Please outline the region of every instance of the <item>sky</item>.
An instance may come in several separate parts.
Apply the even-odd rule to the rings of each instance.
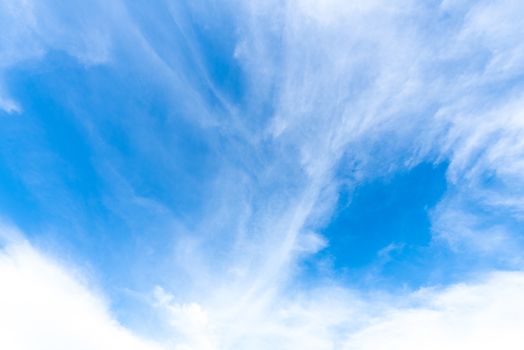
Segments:
[[[399,0],[292,0],[112,1],[0,0],[0,329],[0,349],[274,350],[520,349],[524,347],[524,37],[524,2],[516,0]]]

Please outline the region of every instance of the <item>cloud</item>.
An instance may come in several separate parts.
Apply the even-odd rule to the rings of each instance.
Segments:
[[[422,346],[428,349],[490,349],[500,345],[507,349],[519,349],[524,343],[521,336],[521,330],[524,325],[524,304],[520,297],[524,291],[524,272],[499,272],[495,271],[474,280],[445,287],[425,288],[405,294],[363,294],[331,285],[312,290],[305,294],[298,293],[279,300],[278,305],[261,309],[255,301],[248,307],[235,310],[234,303],[225,305],[221,309],[209,308],[196,304],[171,304],[171,298],[160,298],[177,333],[183,334],[185,341],[175,342],[181,349],[206,350],[239,348],[256,350],[268,348],[281,349],[354,349],[358,350],[391,349],[418,349]]]
[[[28,0],[21,1],[3,0],[0,4],[0,20],[5,27],[0,34],[0,108],[9,113],[20,113],[22,107],[9,96],[9,92],[5,85],[5,76],[8,70],[15,66],[41,58],[50,51],[61,51],[66,52],[83,64],[88,65],[99,64],[109,62],[111,55],[110,18],[119,8],[119,3],[104,7],[104,11],[94,12],[89,10],[93,7],[100,7],[99,4],[93,3],[88,7],[83,5],[79,2],[71,2],[67,4],[52,1],[45,4]]]
[[[12,228],[3,225],[0,229],[0,279],[2,287],[0,291],[0,327],[2,331],[0,347],[7,349],[27,350],[42,349],[106,349],[159,350],[163,348],[149,341],[142,339],[120,325],[110,314],[104,300],[86,286],[78,272],[62,266],[40,252],[23,239],[21,234]]]
[[[462,236],[474,251],[475,246],[494,251],[506,248],[513,243],[490,245],[491,241],[499,239],[517,244],[521,232],[514,227],[522,222],[522,161],[523,157],[522,96],[519,92],[522,86],[523,42],[520,29],[514,30],[513,24],[523,22],[513,16],[523,10],[521,2],[508,0],[495,3],[462,1],[458,3],[424,4],[408,1],[393,5],[386,1],[356,2],[327,1],[320,4],[308,1],[294,1],[272,13],[262,2],[250,6],[246,30],[237,55],[259,90],[267,87],[259,82],[269,79],[275,82],[266,89],[274,91],[274,112],[268,120],[266,132],[275,142],[297,152],[297,160],[307,177],[301,198],[295,201],[307,212],[298,227],[319,225],[330,216],[338,194],[332,188],[336,182],[353,187],[363,181],[414,166],[422,161],[451,163],[447,174],[450,191],[433,216],[436,239],[448,240],[451,245]],[[444,217],[458,217],[460,213],[476,215],[487,211],[505,213],[489,220],[459,220],[464,226],[444,225]],[[350,169],[348,178],[341,178],[337,170]]]
[[[212,350],[237,348],[258,350],[270,347],[276,349],[354,349],[358,350],[385,349],[417,349],[421,346],[430,349],[462,349],[466,348],[487,349],[502,345],[505,349],[519,349],[522,345],[521,329],[524,325],[524,305],[521,296],[524,291],[524,272],[493,272],[475,281],[453,285],[443,288],[426,288],[407,294],[386,294],[366,295],[332,285],[280,296],[278,302],[267,304],[260,298],[250,301],[248,307],[232,297],[229,303],[214,306],[175,302],[174,297],[160,287],[154,291],[156,307],[164,311],[173,329],[172,337],[163,344],[175,349]],[[0,278],[3,286],[0,292],[0,325],[4,331],[0,346],[11,349],[113,349],[117,348],[149,350],[166,348],[150,341],[146,341],[123,327],[111,316],[103,299],[85,286],[82,275],[70,268],[65,268],[40,252],[23,239],[21,233],[7,226],[3,226],[0,256]]]
[[[91,108],[74,115],[88,132],[89,156],[110,190],[88,202],[105,202],[112,213],[142,235],[120,237],[111,242],[113,227],[106,227],[111,244],[139,240],[136,256],[148,256],[148,277],[161,279],[152,304],[173,328],[172,343],[182,349],[343,349],[378,349],[413,345],[420,335],[426,335],[442,348],[475,344],[493,329],[493,336],[517,345],[516,328],[504,322],[511,304],[520,311],[521,273],[496,272],[487,280],[428,291],[370,298],[336,282],[319,286],[317,281],[301,281],[295,273],[297,264],[330,243],[318,231],[331,218],[341,186],[354,187],[365,181],[411,167],[421,162],[449,161],[448,181],[451,188],[432,214],[434,240],[442,240],[454,251],[481,259],[506,255],[512,268],[521,268],[520,226],[524,211],[522,173],[524,156],[521,81],[523,55],[521,30],[514,30],[521,21],[522,6],[518,1],[421,3],[414,1],[331,1],[250,2],[239,7],[232,39],[239,42],[225,59],[227,68],[240,66],[245,82],[243,99],[231,98],[212,77],[215,69],[206,59],[218,53],[215,47],[207,51],[192,42],[203,38],[210,42],[228,33],[223,27],[209,25],[198,11],[165,3],[149,12],[119,3],[106,12],[108,5],[66,6],[3,2],[1,9],[9,24],[0,41],[13,50],[2,50],[0,69],[7,70],[25,60],[38,58],[50,50],[64,50],[82,65],[105,64],[112,87],[88,86],[96,98],[79,100],[89,106],[114,90],[125,91],[113,99],[110,116]],[[6,280],[4,326],[15,327],[10,345],[30,348],[48,340],[53,348],[79,348],[76,342],[97,348],[147,344],[117,324],[101,301],[67,271],[20,239],[3,248],[1,271]],[[180,134],[201,141],[214,166],[199,168],[208,158],[196,159],[194,143],[179,141]],[[204,204],[194,211],[180,209],[184,190],[195,192]],[[22,106],[1,94],[0,107],[9,112],[22,111]],[[57,208],[57,196],[35,189],[49,207]],[[113,143],[111,135],[122,135],[123,150]],[[213,175],[211,179],[192,179],[200,171]],[[50,319],[27,319],[23,315],[49,315]],[[135,91],[126,90],[133,80],[140,82]],[[167,247],[165,257],[151,247]],[[168,222],[155,232],[151,227],[159,222]],[[119,50],[117,60],[112,56],[115,41]],[[153,109],[177,110],[152,115]],[[73,309],[79,323],[70,322]],[[15,163],[19,169],[28,169],[25,163]],[[98,337],[84,331],[91,326]],[[53,185],[46,175],[45,188]],[[128,74],[132,79],[117,79]]]
[[[109,28],[107,18],[114,14],[117,5],[105,6],[105,11],[96,18],[93,12],[79,2],[73,2],[67,5],[52,1],[44,4],[28,0],[18,1],[4,0],[0,5],[0,17],[7,26],[1,35],[2,41],[0,48],[0,68],[4,69],[21,61],[37,58],[50,50],[64,50],[85,64],[93,64],[105,62],[109,59],[111,42],[110,38],[104,33]],[[94,22],[98,24],[98,27],[93,26]],[[93,4],[96,8],[100,4]]]
[[[352,334],[347,341],[344,348],[359,350],[378,349],[451,349],[491,349],[499,347],[506,349],[520,349],[524,344],[521,332],[524,323],[524,304],[520,296],[524,289],[524,274],[520,272],[498,272],[490,275],[481,282],[455,285],[439,290],[421,291],[421,306],[413,307],[393,308],[371,321],[369,325]]]
[[[422,5],[408,1],[395,5],[381,1],[345,6],[343,2],[332,1],[319,4],[306,1],[293,1],[273,12],[274,3],[250,3],[236,54],[251,80],[254,98],[267,97],[273,108],[263,121],[264,131],[252,138],[264,140],[278,150],[259,170],[275,167],[282,173],[299,171],[286,195],[262,195],[262,199],[280,209],[259,211],[255,219],[257,231],[240,245],[245,255],[233,250],[233,264],[247,271],[245,280],[229,278],[210,286],[214,296],[193,293],[212,326],[218,327],[232,323],[243,331],[220,330],[219,334],[232,334],[225,346],[293,348],[341,348],[341,341],[351,332],[347,347],[386,348],[397,332],[402,335],[415,324],[427,325],[436,344],[452,348],[457,344],[476,344],[475,332],[496,326],[469,309],[458,307],[478,292],[486,295],[470,308],[493,308],[491,317],[502,325],[494,337],[504,337],[504,317],[513,300],[522,287],[520,273],[505,275],[501,273],[486,281],[451,287],[430,293],[421,306],[410,308],[395,307],[379,300],[370,303],[352,296],[352,289],[325,288],[324,292],[340,303],[323,301],[322,296],[314,293],[302,297],[308,302],[294,304],[286,291],[302,284],[294,279],[293,269],[310,231],[329,219],[337,196],[333,183],[344,182],[336,170],[345,165],[351,169],[350,185],[412,167],[423,161],[450,163],[447,178],[451,188],[432,215],[434,241],[443,240],[456,254],[486,263],[481,270],[499,261],[493,256],[506,254],[512,268],[521,269],[521,199],[522,177],[518,175],[522,163],[521,72],[522,51],[512,49],[521,45],[522,37],[501,23],[512,23],[510,19],[522,10],[522,5],[514,1],[447,4]],[[381,315],[358,331],[337,332],[333,329],[357,327],[355,319],[369,319],[379,306],[390,309],[391,315]],[[445,323],[455,317],[466,324],[479,317],[479,324],[457,336]],[[499,305],[498,287],[514,291],[507,305]],[[238,304],[238,311],[220,311],[212,304],[218,299],[226,305]],[[508,327],[508,344],[518,344],[518,328]],[[260,189],[248,181],[240,189],[256,193]],[[270,177],[267,181],[276,188],[282,178]],[[353,303],[369,308],[372,312],[355,311]],[[443,336],[448,333],[454,343],[438,342]],[[399,341],[408,346],[412,344],[408,334]],[[381,337],[374,325],[383,328],[388,337]],[[462,299],[455,292],[461,290],[467,296]],[[293,305],[292,311],[276,306]],[[486,219],[490,212],[503,213]],[[410,301],[413,296],[407,292],[403,297]],[[479,273],[472,266],[468,273]]]
[[[11,99],[7,97],[1,95],[1,89],[0,92],[0,109],[4,110],[6,113],[11,114],[16,114],[21,112],[21,109],[17,103]]]

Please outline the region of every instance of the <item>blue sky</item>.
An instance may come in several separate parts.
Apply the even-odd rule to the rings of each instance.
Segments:
[[[175,1],[49,2],[0,0],[0,157],[0,281],[0,329],[8,329],[0,348],[107,349],[368,349],[469,348],[523,348],[519,332],[524,326],[524,255],[524,40],[523,5],[516,1],[345,1]]]

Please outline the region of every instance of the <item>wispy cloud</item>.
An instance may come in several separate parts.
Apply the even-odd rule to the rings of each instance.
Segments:
[[[166,1],[150,4],[124,2],[95,2],[90,5],[2,1],[0,17],[8,29],[0,34],[0,87],[0,109],[22,115],[5,132],[5,168],[36,201],[51,239],[72,249],[122,285],[131,285],[150,300],[149,312],[160,313],[171,326],[167,342],[182,349],[277,348],[344,349],[410,348],[422,334],[436,341],[426,347],[450,348],[490,342],[482,337],[488,327],[512,344],[518,344],[517,327],[504,323],[511,304],[522,309],[516,296],[522,289],[521,273],[488,272],[499,268],[522,269],[522,225],[524,209],[524,134],[522,89],[524,66],[523,6],[518,0],[421,3],[417,1],[292,1],[285,2],[265,1],[188,4]],[[436,208],[429,208],[433,242],[474,263],[464,274],[464,284],[428,290],[370,296],[328,274],[325,281],[302,280],[299,271],[304,260],[331,244],[321,229],[332,218],[341,190],[427,162],[447,162],[448,191]],[[28,273],[26,282],[57,294],[56,309],[68,297],[88,323],[100,319],[101,331],[124,341],[141,342],[114,322],[95,296],[57,265],[24,242],[6,245],[4,273],[12,277],[43,268],[42,279]],[[29,130],[34,137],[24,143],[9,131]],[[38,77],[26,61],[49,64]],[[385,255],[403,242],[393,242],[378,253]],[[458,335],[450,325],[467,324]],[[65,312],[59,311],[56,323],[65,322]],[[13,283],[12,293],[23,286]],[[44,102],[31,105],[36,97]]]

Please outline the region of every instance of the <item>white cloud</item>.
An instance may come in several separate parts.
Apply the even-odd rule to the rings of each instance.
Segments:
[[[365,345],[373,331],[373,324],[359,321],[380,313],[382,306],[395,315],[416,314],[421,324],[427,324],[435,334],[452,330],[439,328],[446,321],[431,322],[432,309],[444,320],[455,317],[450,312],[460,300],[436,306],[434,301],[460,287],[431,292],[420,306],[409,309],[396,307],[382,300],[368,301],[352,296],[352,291],[328,287],[317,293],[306,290],[291,297],[288,292],[301,283],[293,280],[293,264],[305,251],[314,252],[326,244],[321,236],[309,235],[310,227],[329,219],[336,199],[335,170],[342,161],[355,167],[349,185],[356,186],[360,181],[414,166],[422,161],[449,160],[448,180],[452,188],[432,216],[435,238],[445,240],[451,248],[464,253],[478,253],[480,257],[508,254],[507,260],[520,267],[518,234],[501,223],[487,223],[468,206],[468,199],[488,210],[495,208],[506,211],[508,218],[518,218],[523,208],[521,199],[522,133],[521,97],[512,91],[500,93],[488,88],[517,74],[524,51],[513,51],[514,42],[522,39],[503,26],[496,30],[492,23],[505,23],[523,7],[516,2],[498,2],[493,10],[496,17],[487,22],[477,16],[485,16],[488,2],[429,7],[408,1],[395,5],[385,1],[359,3],[293,1],[282,7],[270,2],[250,2],[235,55],[252,81],[254,99],[270,95],[275,108],[264,129],[256,128],[251,139],[267,138],[278,151],[258,170],[266,184],[283,186],[279,176],[300,169],[304,172],[291,180],[293,190],[282,194],[262,194],[263,209],[254,209],[254,199],[262,190],[233,170],[218,182],[217,190],[227,212],[241,212],[242,221],[231,247],[226,258],[231,275],[224,273],[215,255],[200,251],[198,244],[181,244],[188,249],[181,264],[186,266],[195,282],[173,288],[173,304],[177,315],[192,309],[183,305],[196,305],[206,316],[206,326],[190,335],[200,334],[223,348],[337,349],[351,332],[351,343]],[[503,284],[518,290],[520,273],[462,287],[473,296],[479,289],[494,292],[478,302],[478,308],[488,307],[499,298],[492,285]],[[480,181],[485,171],[491,171],[497,179],[508,184],[507,190],[491,190]],[[372,321],[378,325],[388,323],[390,315],[381,315]],[[475,316],[464,309],[457,311],[464,322]],[[454,338],[458,344],[475,341],[466,332],[462,338]],[[392,332],[404,322],[401,316],[395,316]],[[217,215],[205,232],[212,232],[221,216]],[[250,200],[238,201],[239,193],[250,193]],[[480,58],[487,60],[472,68],[470,62]],[[511,46],[502,44],[510,36]],[[179,301],[193,298],[194,304]],[[415,297],[408,294],[406,304]],[[447,15],[456,23],[446,22]],[[410,339],[402,339],[408,347]]]
[[[433,218],[438,237],[448,239],[451,244],[463,239],[485,250],[501,251],[515,243],[519,233],[499,225],[493,231],[478,227],[482,220],[461,220],[462,227],[449,231],[453,224],[443,224],[444,218],[473,215],[467,203],[473,201],[487,211],[504,211],[508,220],[522,220],[524,207],[522,168],[524,156],[524,129],[522,125],[522,96],[517,93],[521,85],[524,57],[521,13],[524,9],[521,2],[512,0],[426,4],[410,1],[392,4],[386,1],[354,2],[333,1],[317,2],[296,0],[272,13],[268,8],[276,5],[258,2],[249,5],[245,36],[237,55],[258,89],[275,89],[275,111],[265,132],[277,143],[298,151],[298,160],[307,177],[301,197],[288,206],[290,211],[306,210],[295,230],[275,230],[281,235],[297,235],[303,224],[316,224],[310,220],[319,207],[329,207],[336,199],[336,192],[330,188],[336,177],[333,171],[342,163],[348,163],[353,172],[348,184],[355,187],[360,181],[414,166],[423,161],[445,160],[451,162],[448,174],[450,190]],[[487,174],[502,186],[490,187],[484,180]],[[320,222],[333,212],[321,210],[325,217],[315,219]],[[269,79],[274,81],[274,85],[259,84]],[[274,58],[274,50],[279,52],[278,58]],[[332,193],[325,196],[326,188]],[[278,245],[278,238],[271,241]]]
[[[430,291],[422,294],[422,306],[406,308],[391,309],[372,321],[369,325],[351,335],[344,348],[357,350],[436,349],[487,349],[501,348],[506,349],[521,349],[524,345],[522,330],[524,326],[524,302],[521,296],[524,291],[524,272],[500,272],[493,274],[480,283],[455,285],[440,291]]]
[[[294,249],[301,253],[315,253],[325,248],[328,244],[327,240],[321,235],[317,233],[313,232],[308,232],[300,235],[297,239]]]
[[[0,89],[0,109],[4,110],[5,112],[9,114],[13,114],[20,113],[21,109],[17,102],[13,100],[8,97],[2,96],[2,92]]]
[[[83,64],[88,65],[106,63],[110,60],[112,40],[110,30],[114,23],[110,19],[119,9],[118,3],[102,6],[97,2],[93,2],[87,5],[74,1],[63,3],[50,1],[45,3],[36,1],[26,0],[19,1],[3,0],[0,3],[0,20],[2,27],[0,34],[0,88],[4,85],[5,74],[10,68],[24,62],[41,58],[48,52],[54,50],[66,52]],[[18,113],[22,110],[20,104],[9,96],[9,89],[5,87],[0,90],[0,108],[9,113]],[[92,8],[99,8],[93,12]]]
[[[103,300],[79,281],[78,274],[72,272],[38,251],[22,238],[17,231],[2,225],[0,232],[0,296],[0,348],[18,350],[53,349],[59,350],[74,349],[103,349],[160,350],[160,346],[142,339],[120,325],[110,314]]]
[[[357,350],[404,349],[457,349],[474,348],[479,350],[500,347],[518,350],[524,345],[521,331],[524,326],[524,272],[494,272],[476,282],[464,283],[438,289],[424,289],[405,295],[385,295],[365,296],[334,285],[283,295],[269,303],[260,295],[244,304],[232,294],[228,303],[201,305],[193,302],[175,303],[174,297],[159,287],[155,290],[155,305],[164,311],[173,329],[173,338],[164,345],[179,350],[260,349],[353,349]],[[0,292],[0,325],[2,332],[0,347],[19,350],[50,349],[122,349],[159,350],[166,347],[142,339],[121,326],[110,315],[102,299],[79,282],[79,274],[61,266],[32,247],[16,230],[3,226],[2,231],[2,248],[0,252],[0,278],[2,285]]]
[[[335,178],[334,171],[341,161],[353,163],[355,168],[354,183],[416,165],[422,161],[448,160],[450,190],[432,217],[435,237],[444,239],[452,249],[478,255],[479,259],[505,254],[514,266],[521,267],[519,233],[501,223],[488,222],[467,203],[473,201],[484,210],[502,210],[506,219],[521,220],[522,194],[522,97],[510,88],[514,76],[520,74],[524,51],[516,49],[522,45],[523,37],[511,29],[522,9],[522,3],[513,1],[443,4],[434,8],[408,1],[395,5],[385,1],[360,3],[292,1],[282,8],[270,2],[249,3],[242,40],[235,53],[252,79],[256,97],[271,95],[276,107],[262,135],[290,153],[282,153],[283,158],[295,157],[305,174],[304,185],[292,197],[279,196],[274,202],[287,204],[284,210],[262,212],[264,225],[256,226],[263,234],[252,239],[254,254],[234,261],[253,276],[239,283],[227,280],[209,296],[198,295],[199,304],[208,316],[209,324],[227,328],[217,333],[231,336],[224,342],[248,349],[268,347],[279,349],[340,349],[344,340],[350,349],[410,348],[419,334],[426,334],[436,348],[456,348],[479,343],[488,328],[510,348],[519,347],[518,329],[524,324],[520,317],[513,327],[504,321],[510,307],[522,310],[522,304],[515,299],[522,290],[522,273],[496,273],[488,280],[428,292],[423,300],[408,293],[403,302],[419,306],[400,307],[401,301],[392,297],[370,301],[352,296],[352,291],[329,288],[322,290],[331,297],[326,300],[318,293],[302,295],[299,302],[282,290],[296,286],[287,279],[292,273],[291,265],[307,241],[305,226],[312,225],[311,213],[321,212],[318,222],[330,215],[331,211],[317,208],[331,207],[337,196],[330,186]],[[482,176],[490,171],[497,180],[507,185],[506,189],[493,189],[483,183]],[[237,312],[224,311],[215,305],[217,298],[227,305],[242,305]],[[406,334],[411,326],[413,330],[413,339]],[[485,316],[479,315],[478,310],[489,310]],[[499,288],[508,290],[508,295],[498,292]],[[331,196],[324,196],[327,187]]]
[[[49,50],[64,50],[85,64],[95,64],[105,62],[109,59],[111,42],[108,31],[112,23],[108,20],[118,7],[116,2],[113,6],[105,5],[103,13],[95,13],[89,10],[95,7],[101,7],[98,1],[87,6],[79,2],[72,2],[67,4],[53,1],[44,3],[27,0],[20,1],[4,0],[0,4],[0,17],[5,26],[0,35],[0,68],[4,69],[9,66],[24,60],[38,58]]]
[[[235,299],[220,308],[206,307],[191,303],[184,305],[163,301],[176,332],[184,336],[184,342],[174,342],[181,349],[203,350],[236,349],[256,350],[269,348],[281,350],[304,349],[321,350],[344,349],[353,350],[407,349],[492,349],[500,346],[507,350],[520,349],[524,344],[521,330],[524,325],[524,303],[521,296],[524,291],[524,272],[492,272],[474,281],[452,285],[445,288],[433,288],[423,289],[406,294],[392,295],[380,293],[365,296],[333,285],[312,290],[304,294],[300,292],[280,298],[278,302],[268,307],[258,308],[256,301],[243,309],[235,309]]]

